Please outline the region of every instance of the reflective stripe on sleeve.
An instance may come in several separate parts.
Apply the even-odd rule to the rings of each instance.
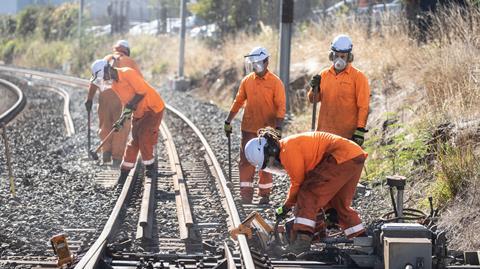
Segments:
[[[361,231],[364,230],[364,227],[362,223],[361,223],[357,225],[344,230],[345,235],[347,236]]]
[[[305,218],[300,217],[296,217],[294,223],[297,224],[302,224],[310,227],[315,228],[316,224],[316,221]]]
[[[258,187],[261,189],[268,189],[273,187],[273,183],[268,183],[266,184],[258,184]]]

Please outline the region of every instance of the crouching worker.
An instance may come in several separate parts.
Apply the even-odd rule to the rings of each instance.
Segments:
[[[103,59],[95,61],[92,65],[92,77],[91,81],[101,90],[111,87],[113,91],[117,94],[121,102],[124,107],[122,112],[121,119],[114,124],[113,128],[118,131],[123,127],[124,121],[130,119],[133,114],[131,134],[132,138],[128,143],[123,158],[121,166],[121,173],[118,182],[122,185],[133,167],[134,167],[139,150],[146,169],[147,178],[155,174],[154,157],[154,148],[158,139],[158,131],[162,118],[165,105],[162,99],[152,86],[147,83],[137,71],[128,67],[118,68],[112,67],[110,63]]]
[[[274,130],[269,128],[259,130],[259,137],[249,141],[245,148],[246,158],[250,163],[260,169],[273,173],[286,173],[290,176],[291,182],[288,194],[283,206],[276,210],[277,218],[284,218],[291,209],[296,206],[293,230],[295,238],[285,251],[289,253],[299,254],[309,250],[316,224],[318,212],[328,205],[337,210],[339,224],[348,238],[364,235],[365,230],[359,215],[351,206],[367,153],[362,150],[360,146],[349,140],[333,134],[322,132],[308,132],[290,136],[280,140]]]

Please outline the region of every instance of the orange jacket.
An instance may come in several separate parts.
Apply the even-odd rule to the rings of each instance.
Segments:
[[[123,53],[121,52],[116,51],[112,54],[110,54],[104,57],[105,60],[109,61],[113,58],[115,58],[114,67],[129,67],[137,71],[142,77],[143,79],[143,76],[138,66],[134,60]],[[88,95],[88,100],[92,100],[94,98],[97,88],[94,84],[90,83]]]
[[[316,130],[332,133],[350,139],[357,128],[365,128],[367,120],[368,114],[370,94],[370,90],[366,76],[359,70],[348,64],[344,71],[336,75],[333,66],[328,69],[324,69],[321,73],[320,93],[317,97],[317,102],[321,102]],[[309,101],[313,103],[313,93],[311,89],[308,93]]]
[[[306,132],[300,134],[289,136],[280,141],[280,161],[290,177],[291,181],[290,187],[285,205],[289,207],[293,206],[296,202],[297,194],[304,180],[306,174],[317,166],[321,162],[325,155],[332,155],[339,164],[352,159],[361,155],[367,157],[368,155],[360,146],[349,140],[334,134],[323,132]]]
[[[113,80],[112,89],[117,95],[124,106],[137,94],[144,95],[143,99],[139,102],[133,115],[134,118],[142,118],[145,112],[150,111],[156,113],[160,112],[164,109],[165,105],[162,99],[155,89],[150,85],[134,70],[125,66],[124,68],[116,68],[118,75],[118,81]]]
[[[274,74],[267,70],[266,74],[262,77],[258,76],[253,72],[245,77],[242,81],[235,99],[231,107],[231,112],[237,113],[244,104],[246,103],[241,126],[242,131],[256,133],[258,129],[268,126],[275,128],[275,118],[284,118],[286,110],[286,103],[285,90],[282,81]]]

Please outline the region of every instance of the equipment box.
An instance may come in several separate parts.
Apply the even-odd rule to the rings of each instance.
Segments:
[[[384,257],[385,269],[398,269],[413,268],[432,269],[432,251],[431,240],[424,238],[396,238],[384,237]]]
[[[381,226],[382,233],[382,237],[399,238],[431,238],[431,232],[427,228],[422,225],[415,223],[388,223]]]

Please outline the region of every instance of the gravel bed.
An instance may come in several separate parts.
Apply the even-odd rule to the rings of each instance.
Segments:
[[[115,191],[97,186],[94,181],[95,176],[102,168],[87,159],[86,140],[86,117],[83,102],[86,92],[78,89],[67,89],[71,95],[70,109],[76,130],[76,135],[66,138],[63,116],[63,100],[55,93],[43,90],[37,85],[30,87],[22,81],[12,78],[8,79],[18,85],[27,97],[27,106],[19,118],[9,124],[7,130],[12,156],[16,195],[13,199],[9,192],[3,141],[0,146],[0,259],[13,255],[36,255],[40,256],[51,255],[49,239],[54,235],[70,228],[92,228],[97,230],[93,237],[98,235],[116,199]],[[83,240],[90,244],[84,234],[76,234],[72,232],[66,234],[69,240]]]

